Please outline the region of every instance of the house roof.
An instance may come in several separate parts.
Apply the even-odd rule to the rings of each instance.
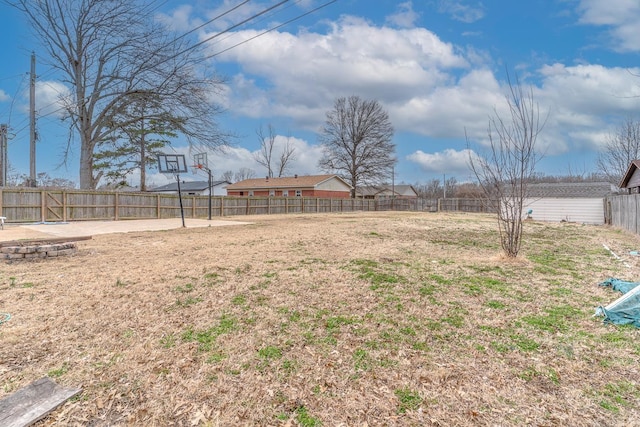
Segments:
[[[282,188],[314,188],[326,181],[333,179],[337,179],[344,183],[347,187],[351,187],[348,183],[338,176],[333,174],[329,174],[325,175],[310,175],[289,177],[269,178],[248,179],[232,184],[227,187],[227,190],[261,189]]]
[[[619,185],[619,188],[627,188],[627,186],[635,171],[640,168],[640,160],[633,160],[630,164],[622,180]]]
[[[197,192],[204,191],[208,189],[208,181],[182,181],[180,184],[180,188],[181,192]],[[177,182],[175,182],[162,186],[153,188],[148,190],[150,192],[177,192]],[[227,181],[212,181],[212,187],[216,187],[225,184],[231,184]]]
[[[607,182],[582,182],[578,183],[548,183],[528,184],[527,197],[573,198],[601,198],[616,192],[615,186]]]
[[[390,185],[386,185],[370,186],[365,186],[357,188],[357,192],[359,196],[373,196],[382,192],[387,191],[391,192],[395,191],[395,194],[400,195],[406,195],[408,194],[417,195],[417,193],[413,187],[413,186],[404,184]]]

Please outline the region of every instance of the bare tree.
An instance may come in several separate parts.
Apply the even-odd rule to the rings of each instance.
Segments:
[[[603,149],[599,154],[597,161],[598,171],[610,182],[617,185],[621,182],[629,166],[632,161],[640,158],[640,122],[628,116],[615,132],[610,134]]]
[[[214,75],[208,76],[198,65],[198,44],[190,44],[186,38],[177,37],[150,17],[157,6],[155,0],[38,0],[0,0],[23,12],[50,56],[50,65],[58,71],[63,83],[72,88],[72,99],[65,99],[65,111],[80,140],[80,188],[95,188],[101,176],[102,171],[94,172],[94,149],[114,131],[114,118],[122,113],[133,97],[149,96],[160,101],[164,116],[176,119],[172,125],[192,143],[215,149],[224,144],[226,136],[217,129],[215,118],[221,109],[211,103],[211,99],[221,88],[221,80]],[[140,119],[131,116],[132,123]],[[121,120],[119,126],[127,126]]]
[[[232,170],[228,170],[221,174],[221,180],[231,182],[233,183],[234,181],[234,174]]]
[[[362,185],[374,185],[384,183],[396,162],[395,154],[395,145],[392,141],[394,130],[387,113],[376,100],[364,100],[357,96],[352,96],[348,98],[339,98],[335,101],[333,109],[326,114],[326,120],[321,130],[320,139],[323,149],[323,156],[319,162],[319,167],[323,170],[329,172],[336,172],[349,182],[352,186],[351,197],[355,198],[357,193],[356,189]]]
[[[441,198],[443,194],[443,190],[440,179],[431,179],[425,184],[417,183],[412,186],[417,190],[419,198],[434,199]]]
[[[539,106],[534,100],[532,88],[525,92],[517,77],[513,83],[507,72],[509,91],[505,98],[509,113],[506,117],[501,117],[496,109],[490,118],[488,130],[489,150],[484,154],[470,154],[470,165],[488,199],[498,204],[496,208],[501,246],[507,256],[516,257],[520,251],[522,235],[524,200],[527,196],[527,190],[530,180],[535,174],[535,167],[541,156],[536,150],[536,140],[544,126],[546,120],[540,118]],[[466,144],[470,147],[469,137]]]
[[[238,172],[235,173],[234,177],[234,181],[237,182],[247,179],[250,179],[255,177],[256,175],[254,170],[249,168],[240,168]]]
[[[290,137],[287,138],[283,146],[278,147],[277,140],[277,135],[273,126],[269,123],[266,134],[261,126],[256,132],[260,142],[260,151],[254,154],[254,158],[256,162],[267,169],[267,176],[274,177],[277,170],[277,177],[283,177],[289,167],[291,162],[295,159],[295,148],[290,141]]]

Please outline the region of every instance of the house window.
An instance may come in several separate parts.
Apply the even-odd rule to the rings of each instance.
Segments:
[[[282,196],[284,197],[288,197],[289,193],[288,195],[288,190],[283,190],[282,192]]]
[[[241,190],[239,193],[240,196],[243,196],[244,194],[243,190],[242,192]]]
[[[302,195],[302,191],[300,190],[295,190],[295,196],[297,197],[301,197]]]
[[[254,196],[254,192],[255,191],[251,190],[248,192],[248,196],[250,197],[253,197]]]
[[[269,195],[270,197],[274,197],[275,195],[275,190],[269,190]]]

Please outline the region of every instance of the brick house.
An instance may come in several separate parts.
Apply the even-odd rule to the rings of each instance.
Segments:
[[[314,175],[272,178],[247,179],[227,186],[227,196],[250,197],[304,197],[327,198],[350,198],[351,186],[341,178],[336,175]]]

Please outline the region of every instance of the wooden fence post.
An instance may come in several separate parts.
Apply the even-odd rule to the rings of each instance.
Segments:
[[[41,209],[41,222],[45,223],[46,213],[46,197],[45,192],[44,190],[40,192],[41,201],[40,199]]]
[[[116,191],[114,198],[114,220],[119,220],[119,195]]]

